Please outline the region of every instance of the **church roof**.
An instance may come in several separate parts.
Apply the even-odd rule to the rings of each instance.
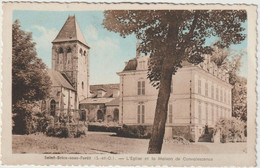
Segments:
[[[55,86],[53,87],[57,86],[66,88],[71,90],[75,90],[74,88],[66,78],[65,74],[63,74],[57,71],[50,69],[47,70],[47,71],[52,83],[52,86]]]
[[[78,41],[87,46],[88,47],[89,47],[85,40],[85,39],[82,33],[78,24],[77,23],[75,16],[69,16],[57,36],[52,42],[54,43],[58,42],[73,41]]]

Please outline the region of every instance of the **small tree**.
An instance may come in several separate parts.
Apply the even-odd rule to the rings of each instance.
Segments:
[[[109,30],[119,33],[124,37],[133,33],[134,33],[141,42],[139,47],[139,51],[150,55],[150,60],[148,74],[151,84],[159,89],[154,119],[152,135],[149,144],[148,153],[160,153],[161,151],[165,130],[165,126],[167,115],[168,102],[170,95],[170,88],[172,77],[181,66],[183,61],[187,61],[194,64],[197,64],[203,61],[202,54],[211,54],[213,50],[211,46],[206,46],[205,42],[208,37],[215,36],[219,37],[219,40],[214,45],[220,48],[227,48],[232,44],[238,44],[245,39],[245,34],[241,33],[244,29],[241,25],[247,18],[246,11],[238,10],[124,10],[104,11],[105,18],[103,22],[104,26]]]
[[[34,108],[37,104],[37,101],[42,100],[47,98],[50,92],[50,88],[51,84],[50,79],[47,73],[45,64],[37,56],[35,47],[36,43],[32,42],[32,37],[31,33],[27,33],[20,29],[20,24],[17,19],[12,26],[12,101],[13,125],[14,125],[13,130],[14,133],[25,134],[31,133],[34,126],[32,121],[33,119],[32,113]]]
[[[216,122],[215,129],[215,134],[218,130],[220,133],[221,142],[238,142],[245,141],[245,134],[246,130],[245,123],[242,121],[236,118],[229,118],[225,119],[220,119]]]

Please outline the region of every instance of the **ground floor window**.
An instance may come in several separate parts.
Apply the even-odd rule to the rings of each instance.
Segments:
[[[168,113],[168,120],[170,124],[173,123],[173,113],[172,104],[169,104]]]
[[[100,110],[98,110],[97,113],[97,120],[102,120],[103,122],[104,118],[104,115],[102,111]]]
[[[119,119],[119,109],[117,108],[115,108],[113,112],[114,116],[113,120],[116,121],[120,120]]]
[[[145,121],[145,108],[144,104],[138,104],[138,108],[137,119],[137,123],[139,124],[143,124]]]
[[[56,104],[55,100],[51,100],[50,105],[50,114],[53,116],[55,116],[56,110]]]
[[[202,122],[201,113],[201,102],[199,102],[198,107],[198,116],[199,124],[203,123]]]

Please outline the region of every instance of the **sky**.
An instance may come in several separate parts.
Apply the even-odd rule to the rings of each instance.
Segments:
[[[136,43],[137,41],[134,35],[127,36],[126,38],[122,38],[118,33],[111,32],[104,28],[102,24],[103,18],[103,11],[30,11],[21,10],[17,11],[13,11],[13,22],[17,19],[20,21],[21,29],[28,32],[32,32],[33,39],[36,43],[37,56],[41,58],[48,68],[51,68],[52,46],[52,42],[55,38],[67,19],[69,15],[75,15],[78,23],[87,43],[91,47],[89,55],[90,79],[90,84],[119,83],[119,77],[115,72],[121,72],[125,66],[125,62],[135,57],[136,53]],[[242,58],[242,65],[240,73],[241,76],[247,77],[247,55],[245,54]],[[247,39],[240,44],[231,46],[232,52],[237,52],[241,50],[246,50],[247,46]],[[217,39],[212,38],[207,40],[208,45],[212,43]],[[247,22],[242,25],[246,28],[245,32],[247,32]]]

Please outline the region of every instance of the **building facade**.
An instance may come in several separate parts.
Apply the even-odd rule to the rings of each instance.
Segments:
[[[70,82],[77,92],[77,103],[82,100],[88,97],[89,91],[89,50],[90,48],[86,42],[84,37],[80,29],[78,24],[77,24],[75,16],[69,16],[68,18],[55,39],[52,42],[53,45],[52,50],[52,69],[60,72],[66,74]]]
[[[69,16],[60,31],[56,37],[52,42],[52,69],[49,69],[48,72],[52,83],[50,97],[49,99],[42,102],[42,110],[45,111],[47,110],[51,115],[56,116],[60,116],[60,114],[73,114],[70,112],[79,112],[79,102],[89,96],[89,50],[90,48],[86,42],[77,22],[75,16]]]
[[[204,129],[206,125],[212,129],[219,118],[231,117],[231,91],[232,87],[229,83],[229,77],[223,70],[218,68],[214,63],[210,61],[210,57],[205,56],[205,61],[197,65],[193,65],[186,62],[183,66],[172,78],[171,92],[168,107],[168,112],[165,136],[170,137],[178,135],[184,136],[187,140],[197,141],[204,133]],[[158,90],[152,86],[147,78],[147,73],[149,56],[141,56],[137,53],[137,57],[127,62],[123,71],[117,74],[120,76],[120,123],[128,125],[144,125],[151,126],[153,123],[156,104],[158,94]]]
[[[90,122],[113,122],[118,123],[119,119],[119,84],[103,84],[99,85],[90,85],[90,96],[84,100],[80,101],[80,109],[87,111],[87,115],[89,123]]]
[[[50,97],[49,99],[42,101],[42,111],[48,112],[53,116],[60,116],[60,115],[65,113],[66,114],[77,109],[77,106],[76,91],[72,86],[66,79],[67,78],[63,76],[66,74],[63,74],[57,71],[49,69],[48,71],[47,71],[51,81],[52,81]]]

